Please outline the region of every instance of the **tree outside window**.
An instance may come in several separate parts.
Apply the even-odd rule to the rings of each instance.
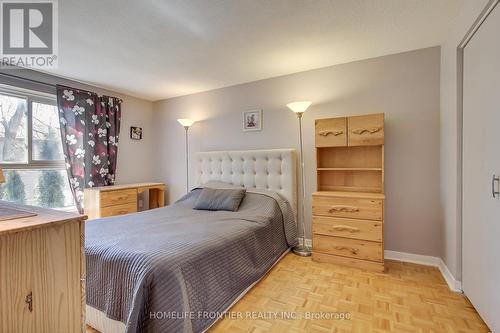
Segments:
[[[56,170],[46,170],[48,171],[41,172],[38,179],[38,190],[39,194],[38,201],[39,205],[43,207],[47,207],[51,208],[64,206],[64,195],[63,191],[64,185],[64,179],[60,172]],[[41,157],[47,160],[57,159],[59,153],[57,145],[53,143],[57,142],[56,137],[59,133],[55,133],[54,129],[48,127],[48,134],[42,144],[40,153]]]

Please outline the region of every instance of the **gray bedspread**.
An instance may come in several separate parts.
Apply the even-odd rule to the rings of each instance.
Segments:
[[[194,210],[192,207],[201,190],[196,189],[171,206],[130,215],[87,221],[86,226],[86,239],[85,244],[87,275],[87,304],[105,313],[108,317],[126,323],[126,332],[202,332],[215,322],[214,314],[224,312],[243,291],[264,275],[267,271],[295,241],[297,236],[294,215],[287,201],[272,192],[248,191],[237,212],[218,211],[214,212]]]

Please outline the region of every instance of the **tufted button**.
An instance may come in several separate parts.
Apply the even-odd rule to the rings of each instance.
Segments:
[[[253,157],[252,160],[255,161],[256,161],[256,157]]]

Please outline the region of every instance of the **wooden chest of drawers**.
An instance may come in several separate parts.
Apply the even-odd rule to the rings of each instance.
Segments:
[[[353,266],[376,271],[384,271],[384,238],[383,234],[384,216],[384,114],[372,114],[368,115],[323,119],[318,119],[315,123],[315,133],[317,164],[317,192],[313,193],[312,202],[313,260],[320,262],[327,262]]]
[[[376,193],[350,193],[347,198],[345,192],[330,192],[325,191],[313,193],[313,259],[318,261],[345,264],[346,258],[350,258],[349,263],[357,267],[379,271],[384,271],[383,238],[383,209],[384,195]]]

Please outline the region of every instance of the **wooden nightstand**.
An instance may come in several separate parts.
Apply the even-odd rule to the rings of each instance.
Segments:
[[[149,209],[163,207],[165,200],[165,184],[161,183],[139,183],[132,184],[87,188],[84,192],[84,206],[85,214],[91,219],[127,214],[137,212],[138,208],[138,194],[149,191]]]

